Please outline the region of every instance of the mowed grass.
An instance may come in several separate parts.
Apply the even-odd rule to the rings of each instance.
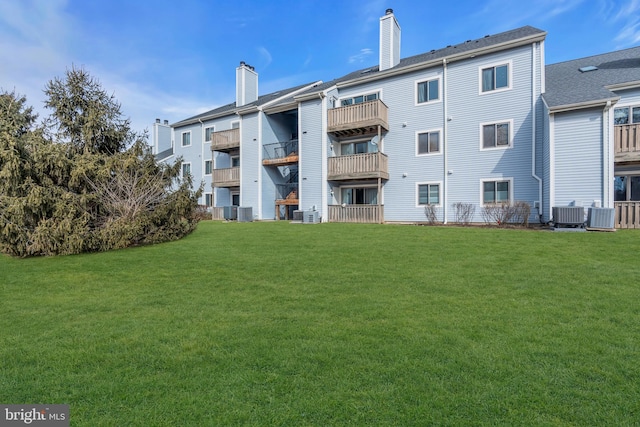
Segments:
[[[502,229],[340,224],[238,223],[202,222],[195,233],[180,241],[107,253],[53,258],[15,259],[0,256],[0,403],[69,403],[72,426],[355,425],[480,425],[619,426],[640,424],[640,232],[620,230],[614,233],[559,233]]]

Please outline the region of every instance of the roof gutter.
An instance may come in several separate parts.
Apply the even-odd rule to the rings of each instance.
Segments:
[[[399,68],[395,67],[386,71],[379,72],[373,75],[366,76],[336,84],[337,88],[344,88],[368,82],[403,74],[410,72],[441,65],[444,59],[448,63],[456,61],[503,50],[509,48],[513,48],[545,40],[547,32],[537,34],[485,47],[462,52],[458,54],[450,55],[412,65]]]
[[[549,110],[549,113],[557,113],[580,109],[583,109],[595,107],[602,107],[608,104],[614,105],[620,100],[619,96],[615,97],[597,100],[591,101],[586,101],[578,103],[561,105],[557,106],[549,107],[547,103],[545,102]]]
[[[626,82],[608,85],[604,86],[606,89],[611,90],[619,90],[634,89],[640,87],[640,81],[634,81],[630,82]]]

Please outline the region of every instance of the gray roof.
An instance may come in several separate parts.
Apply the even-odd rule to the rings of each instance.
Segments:
[[[609,101],[616,102],[620,97],[611,90],[611,86],[640,81],[640,47],[627,49],[549,65],[545,68],[546,74],[546,90],[543,96],[547,105],[551,110],[603,104]],[[597,70],[581,72],[580,67],[595,66]]]
[[[206,120],[217,117],[234,114],[238,111],[263,105],[282,97],[288,98],[290,94],[306,87],[315,84],[312,82],[286,89],[285,89],[257,97],[259,98],[255,101],[236,108],[236,102],[225,105],[191,117],[175,123],[171,124],[172,127],[178,127],[190,124],[196,123],[200,120]]]
[[[474,52],[489,49],[500,45],[512,43],[525,38],[538,37],[542,38],[547,35],[545,31],[529,26],[525,26],[516,29],[493,35],[487,35],[480,39],[470,40],[454,45],[405,58],[400,60],[399,64],[392,68],[380,72],[379,66],[375,66],[355,71],[337,79],[322,84],[296,95],[297,98],[312,93],[319,92],[338,84],[363,78],[367,78],[384,77],[387,73],[400,71],[404,68],[412,68],[421,64],[430,64],[437,61],[441,62],[444,59],[455,58],[462,54],[472,55]]]
[[[481,51],[505,45],[534,37],[545,38],[546,32],[530,26],[525,26],[516,29],[493,35],[487,35],[481,38],[464,42],[402,59],[395,67],[380,72],[378,65],[352,72],[336,79],[326,82],[321,82],[308,89],[294,95],[293,93],[314,83],[307,84],[261,96],[255,102],[236,108],[235,102],[206,112],[172,124],[172,127],[177,127],[198,122],[198,121],[226,115],[254,106],[258,107],[281,97],[284,97],[273,106],[291,103],[297,98],[320,92],[339,84],[362,79],[381,78],[390,73],[401,71],[405,68],[413,68],[422,64],[428,65],[443,59],[455,58],[461,55],[473,55],[474,52]]]

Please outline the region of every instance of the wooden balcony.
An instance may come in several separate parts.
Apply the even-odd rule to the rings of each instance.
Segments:
[[[350,155],[331,157],[328,158],[328,180],[344,180],[375,179],[380,178],[385,179],[389,179],[388,168],[388,157],[384,153],[377,152],[373,153],[369,153]]]
[[[239,148],[240,144],[240,128],[235,128],[237,129],[233,129],[216,132],[212,133],[211,148],[212,151],[229,151],[236,148]]]
[[[281,142],[273,144],[264,145],[264,152],[263,165],[268,166],[283,166],[298,163],[299,159],[298,150],[298,139],[285,142]]]
[[[626,125],[618,125],[614,126],[615,162],[629,162],[640,161],[640,124],[630,124]]]
[[[375,100],[362,103],[340,107],[328,110],[328,131],[338,137],[347,137],[361,135],[374,134],[378,132],[378,125],[386,131],[389,129],[388,120],[388,107],[380,100]]]
[[[626,229],[633,228],[640,229],[640,201],[627,201],[625,202],[614,202],[615,212],[615,228],[619,228]]]
[[[328,205],[328,217],[329,222],[358,223],[380,223],[384,222],[384,205]]]
[[[240,184],[240,167],[231,167],[233,168],[215,169],[213,170],[212,179],[212,183],[213,187],[238,187]]]

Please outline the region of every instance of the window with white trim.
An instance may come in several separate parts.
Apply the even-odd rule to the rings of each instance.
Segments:
[[[510,61],[508,62],[489,66],[481,67],[479,72],[480,76],[480,93],[487,93],[502,90],[506,90],[511,88]]]
[[[183,147],[192,145],[191,144],[191,131],[186,131],[188,132],[182,132],[181,137],[181,144]]]
[[[187,163],[189,162],[185,163],[182,163],[182,177],[184,178],[191,175],[191,163]]]
[[[211,175],[212,173],[212,160],[205,160],[205,175]]]
[[[231,167],[239,167],[240,165],[240,155],[230,156],[231,163]]]
[[[368,94],[345,98],[341,99],[341,106],[346,106],[365,102],[372,101],[379,99],[378,91],[374,93],[370,93]]]
[[[215,127],[209,127],[205,128],[205,142],[208,142],[212,140],[212,136],[214,132]]]
[[[212,193],[205,193],[205,206],[210,207],[212,206],[213,202],[213,197]]]
[[[417,183],[417,206],[434,205],[440,205],[440,183]]]
[[[502,180],[486,180],[482,181],[482,205],[507,203],[511,203],[512,183],[512,179],[504,179]]]
[[[419,104],[431,102],[439,100],[439,78],[423,81],[418,81],[416,84],[416,104]]]
[[[617,125],[633,124],[640,123],[640,106],[628,106],[624,107],[619,107],[614,109],[614,124]]]
[[[231,129],[238,129],[240,127],[240,123],[239,121],[235,121],[231,123]]]
[[[511,146],[511,133],[512,121],[508,119],[508,121],[492,123],[481,123],[481,149],[507,148]]]
[[[433,130],[429,131],[420,131],[416,132],[416,155],[420,155],[433,154],[440,153],[440,130]]]

